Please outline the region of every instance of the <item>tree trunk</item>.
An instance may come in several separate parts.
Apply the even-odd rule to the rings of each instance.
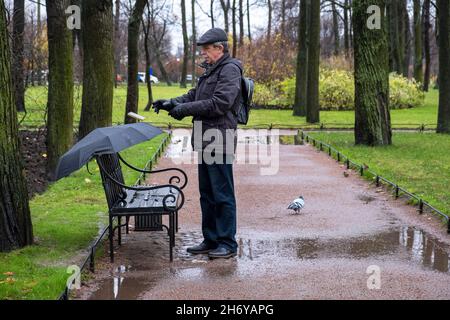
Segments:
[[[348,59],[350,51],[349,23],[349,1],[347,0],[345,0],[344,11],[344,42],[345,54]]]
[[[228,15],[230,7],[230,0],[220,0],[221,5],[223,10],[224,15],[224,19],[225,31],[228,35],[229,32],[229,19]]]
[[[400,43],[399,12],[399,7],[397,2],[388,2],[389,26],[390,47],[389,49],[391,53],[391,71],[395,71],[399,74],[403,74],[402,52],[402,48]]]
[[[408,9],[407,6],[407,1],[409,0],[405,0],[405,6],[403,11],[405,18],[404,17],[405,31],[405,46],[404,51],[405,57],[403,69],[404,71],[404,76],[408,78],[410,77],[409,74],[410,74],[409,70],[411,65],[411,60],[413,52],[412,48],[413,48],[412,40],[413,36],[411,32],[411,26]]]
[[[37,4],[37,36],[39,48],[38,50],[41,51],[40,47],[41,45],[40,41],[42,34],[41,12],[41,0],[38,0],[36,6]],[[39,86],[43,86],[42,75],[42,61],[40,57],[39,57],[36,62],[37,76],[37,81]]]
[[[334,55],[337,56],[339,55],[340,43],[339,29],[338,14],[335,3],[333,1],[332,3],[333,23],[334,44]]]
[[[240,25],[239,32],[239,47],[242,48],[244,44],[244,19],[243,4],[243,0],[239,0],[239,27]]]
[[[422,40],[423,32],[422,34],[421,8],[421,4],[420,0],[414,0],[414,44],[415,42],[414,49],[414,76],[415,80],[419,82],[423,85],[423,45]]]
[[[159,49],[160,48],[155,48],[155,58],[158,65],[158,67],[161,73],[162,77],[167,84],[168,86],[172,86],[172,83],[169,76],[168,75],[163,63],[161,59],[161,55]]]
[[[298,33],[298,50],[296,70],[296,83],[295,100],[293,114],[295,116],[306,116],[307,92],[308,61],[308,15],[309,17],[308,8],[308,2],[312,0],[300,0],[299,26]]]
[[[215,28],[214,11],[214,0],[211,0],[210,3],[210,10],[211,24],[211,28]]]
[[[285,34],[286,18],[286,0],[281,0],[281,35],[283,38],[287,36]]]
[[[272,13],[273,11],[272,2],[271,0],[267,0],[268,10],[268,16],[267,33],[267,42],[270,42],[271,37],[272,23]]]
[[[401,15],[399,20],[400,24],[401,35],[400,41],[402,57],[403,67],[402,66],[403,72],[403,76],[409,78],[410,65],[412,52],[411,48],[412,46],[412,36],[411,32],[410,19],[408,11],[407,4],[408,0],[403,0],[399,2],[400,7],[399,12]]]
[[[320,20],[320,1],[311,0],[311,5],[309,26],[309,38],[308,59],[308,77],[307,100],[307,108],[306,121],[309,123],[317,123],[320,121],[319,90],[319,75],[320,53],[320,31],[321,27]]]
[[[146,78],[147,91],[148,95],[148,99],[147,104],[144,110],[145,111],[150,111],[153,100],[152,88],[150,76],[151,75],[149,71],[151,67],[150,43],[149,39],[150,35],[151,21],[152,17],[151,16],[151,12],[149,8],[149,6],[147,6],[148,10],[147,19],[147,24],[143,23],[142,22],[144,33],[144,42],[146,62],[146,71],[148,75]]]
[[[250,0],[247,0],[247,21],[248,33],[248,37],[251,44],[252,39],[251,32],[250,15]]]
[[[448,0],[437,0],[439,27],[439,35],[438,39],[439,43],[439,105],[438,116],[437,133],[443,133],[450,134],[450,4]]]
[[[24,97],[25,91],[24,81],[25,77],[24,63],[24,38],[25,16],[25,7],[24,0],[14,0],[13,18],[12,47],[13,58],[12,65],[12,77],[14,88],[16,110],[20,112],[25,111],[25,101]]]
[[[186,88],[187,86],[186,81],[189,56],[189,41],[187,31],[187,22],[186,13],[185,0],[181,0],[182,22],[183,44],[184,47],[183,60],[181,77],[180,86],[182,88]]]
[[[47,133],[47,148],[48,170],[52,179],[59,159],[72,145],[73,141],[73,75],[72,32],[67,28],[66,23],[65,10],[70,4],[70,0],[46,0],[49,55],[49,76],[48,99],[47,110],[48,110]]]
[[[385,0],[354,0],[353,5],[354,51],[355,79],[355,140],[356,144],[362,144],[371,146],[380,145],[390,145],[392,141],[391,138],[392,134],[391,130],[389,106],[389,67],[388,44],[386,29],[386,23],[384,14]],[[378,5],[381,9],[381,19],[382,25],[381,29],[372,29],[367,28],[367,21],[369,17],[366,9],[371,5]]]
[[[196,42],[197,42],[196,34],[195,13],[195,0],[191,0],[192,12],[192,62],[191,60],[192,68],[192,87],[196,87],[196,62],[197,46]]]
[[[0,89],[0,132],[0,207],[0,252],[6,252],[32,244],[33,240],[33,234],[29,207],[27,190],[19,148],[17,120],[17,114],[14,102],[14,98],[11,75],[10,52],[6,20],[6,11],[4,1],[0,1]]]
[[[232,5],[232,35],[233,39],[232,50],[232,57],[236,57],[237,49],[237,41],[238,43],[237,35],[236,16],[236,0],[233,0]]]
[[[118,76],[120,73],[120,53],[121,49],[120,40],[120,10],[121,2],[120,0],[116,0],[115,3],[116,8],[114,20],[114,49],[115,47],[114,53],[115,51],[114,55],[115,63],[114,61],[115,71],[115,88],[117,88],[118,84]]]
[[[429,91],[430,80],[431,68],[431,60],[430,37],[430,32],[431,28],[430,15],[431,0],[425,0],[423,10],[423,24],[424,42],[425,64],[425,70],[424,79],[423,90],[427,92]]]
[[[127,94],[126,109],[124,123],[135,123],[137,120],[126,115],[130,112],[138,113],[139,89],[138,75],[139,61],[139,50],[138,46],[139,38],[139,34],[143,12],[148,0],[136,0],[128,25],[128,77]],[[145,71],[146,77],[148,79],[148,70]]]
[[[110,126],[112,123],[112,108],[114,84],[114,60],[113,37],[113,9],[112,0],[83,0],[82,7],[83,71],[84,69],[83,86],[82,106],[79,129],[79,137],[82,138],[95,129],[99,127]]]

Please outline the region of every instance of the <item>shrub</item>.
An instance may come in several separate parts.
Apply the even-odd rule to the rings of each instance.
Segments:
[[[348,71],[332,69],[321,69],[319,81],[319,101],[321,110],[354,110],[354,78],[352,73]],[[392,73],[390,76],[390,108],[394,109],[418,107],[422,105],[424,101],[425,95],[416,82],[399,75]],[[275,82],[271,85],[256,84],[254,99],[256,104],[262,106],[274,105],[285,108],[290,108],[293,106],[295,97],[295,77],[279,82]]]
[[[413,79],[409,80],[398,74],[392,73],[390,76],[390,109],[396,109],[411,108],[420,106],[424,103],[425,94],[420,88],[420,84]]]

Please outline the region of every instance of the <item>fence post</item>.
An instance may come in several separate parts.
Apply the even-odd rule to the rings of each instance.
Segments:
[[[337,155],[337,161],[340,162],[340,152],[338,152]]]
[[[419,199],[419,214],[423,214],[423,205],[424,207],[423,201],[422,199]]]
[[[363,176],[364,174],[364,167],[362,166],[360,166],[360,175]]]
[[[90,259],[90,270],[93,274],[95,271],[95,256],[94,247],[91,248]]]
[[[397,185],[395,185],[395,189],[396,187],[395,192],[395,198],[398,199],[399,195],[399,186]]]
[[[350,169],[350,161],[347,157],[346,163],[347,169]]]
[[[380,179],[378,175],[376,177],[376,186],[379,187],[380,183]]]

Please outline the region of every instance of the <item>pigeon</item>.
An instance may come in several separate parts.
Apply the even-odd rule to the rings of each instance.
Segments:
[[[300,210],[304,208],[305,204],[305,202],[303,196],[300,196],[300,197],[296,199],[289,205],[287,209],[289,209],[294,210],[295,214],[297,214],[301,211]]]

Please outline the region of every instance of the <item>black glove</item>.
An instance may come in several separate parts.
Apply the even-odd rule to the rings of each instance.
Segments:
[[[162,100],[158,100],[153,103],[153,107],[156,113],[159,113],[160,110],[164,110],[169,111],[173,109],[178,104],[175,100],[171,99],[168,100],[164,99],[160,99]]]
[[[169,115],[171,116],[175,119],[180,121],[181,120],[188,115],[186,107],[181,104],[179,104],[169,111]]]

